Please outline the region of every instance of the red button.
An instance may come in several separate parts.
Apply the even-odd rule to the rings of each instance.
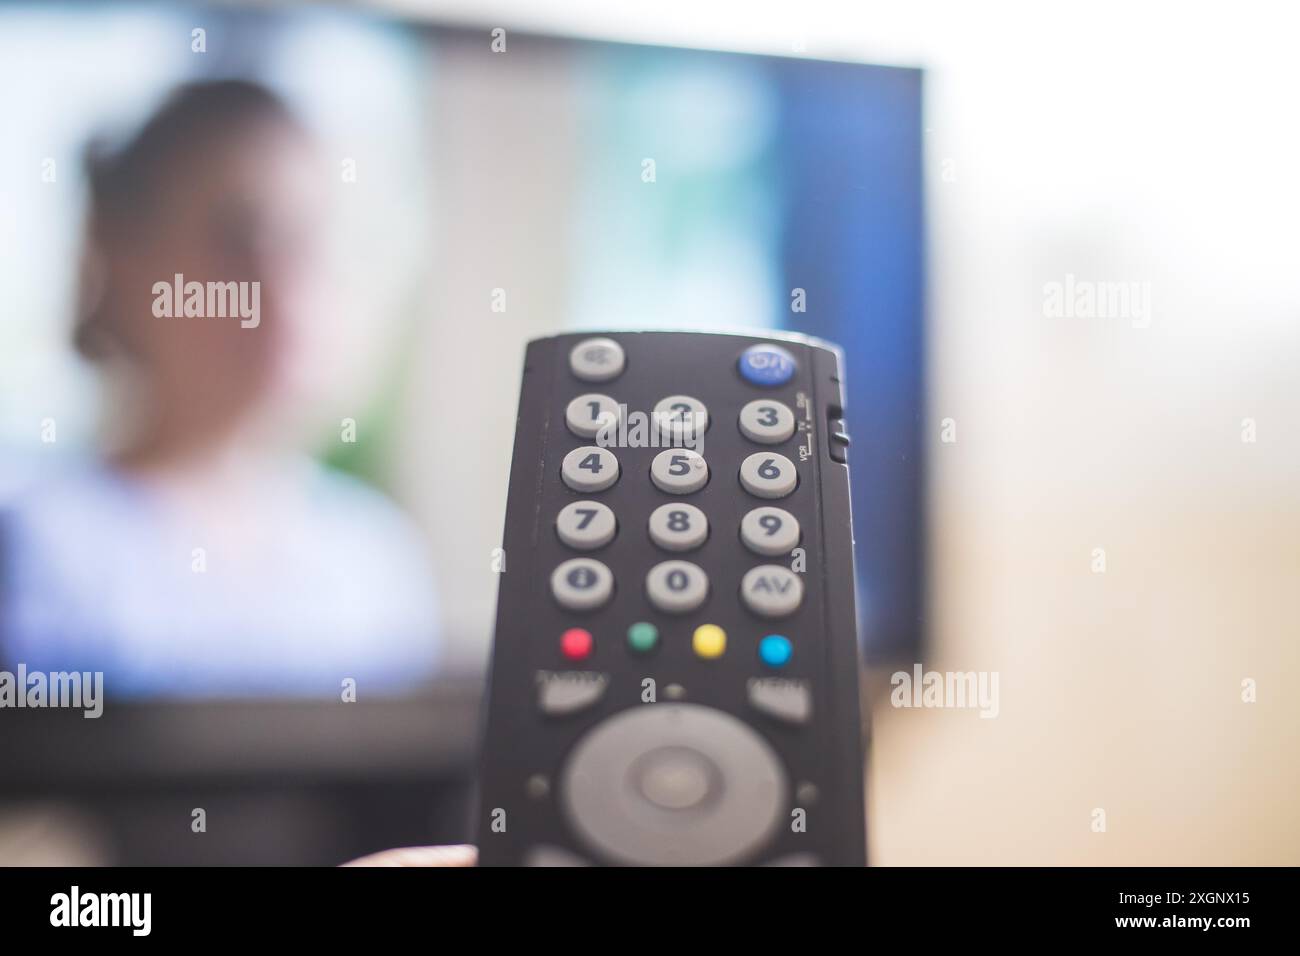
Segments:
[[[578,660],[588,657],[592,652],[594,640],[590,632],[580,628],[572,628],[564,632],[561,637],[561,650],[568,659]]]

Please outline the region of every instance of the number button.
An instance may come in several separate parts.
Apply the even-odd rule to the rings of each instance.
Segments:
[[[799,575],[782,565],[763,565],[752,569],[744,575],[741,585],[742,600],[751,611],[763,617],[771,618],[787,616],[799,608],[803,594],[803,585]]]
[[[625,354],[623,348],[614,340],[607,338],[594,338],[581,341],[570,351],[569,362],[571,371],[579,379],[590,382],[604,382],[615,378],[623,372],[625,365]]]
[[[612,595],[614,586],[613,575],[607,566],[600,562],[589,558],[575,558],[561,563],[552,574],[551,586],[554,597],[561,606],[571,610],[589,610],[597,608],[606,603]]]
[[[660,400],[655,406],[653,412],[655,421],[661,432],[665,431],[674,438],[688,444],[688,438],[702,436],[708,427],[709,415],[707,408],[702,402],[695,398],[683,395],[673,395]]]
[[[760,452],[749,456],[742,462],[740,473],[740,481],[745,490],[758,497],[770,499],[782,498],[793,492],[797,484],[797,472],[791,460],[780,454],[769,452]]]
[[[741,521],[741,540],[749,550],[764,556],[787,554],[798,545],[800,538],[800,527],[796,518],[788,512],[776,507],[767,506],[750,510]]]
[[[607,489],[617,481],[619,474],[619,464],[613,453],[607,449],[594,446],[584,446],[573,450],[566,455],[562,464],[562,479],[567,486],[576,491],[583,492],[593,492]]]
[[[671,494],[685,495],[697,491],[707,483],[709,473],[707,463],[702,455],[688,449],[668,449],[655,456],[651,465],[651,477],[654,484],[661,490]]]
[[[776,444],[787,440],[793,435],[795,428],[795,416],[789,407],[782,403],[768,400],[755,400],[745,405],[740,412],[739,427],[746,438],[764,444]]]
[[[658,564],[651,569],[646,578],[646,591],[651,604],[659,610],[668,613],[685,613],[696,609],[703,604],[708,595],[708,580],[704,571],[696,565],[685,561],[673,560]]]
[[[556,520],[557,533],[564,544],[578,550],[591,550],[602,547],[614,538],[617,524],[614,512],[607,506],[597,501],[578,501],[566,505],[559,513]]]
[[[565,414],[567,427],[574,435],[584,438],[593,438],[604,428],[617,426],[620,414],[619,404],[612,398],[603,394],[590,393],[581,395],[569,402]]]
[[[700,547],[708,537],[708,521],[703,511],[693,505],[671,503],[660,506],[652,512],[649,521],[649,535],[655,544],[669,551],[688,551]]]

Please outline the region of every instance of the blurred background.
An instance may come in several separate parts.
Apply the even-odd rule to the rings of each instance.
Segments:
[[[0,204],[0,667],[103,669],[111,699],[99,721],[73,713],[0,711],[0,862],[334,862],[387,846],[465,838],[478,695],[488,647],[520,361],[527,339],[573,328],[783,328],[823,335],[846,347],[861,621],[873,726],[868,786],[871,857],[876,864],[1300,863],[1296,596],[1300,591],[1300,391],[1299,126],[1290,104],[1300,73],[1268,8],[1241,7],[1228,22],[1180,6],[887,4],[713,7],[669,1],[644,9],[552,2],[358,4],[346,9],[271,5],[0,5]],[[264,336],[220,320],[151,318],[144,337],[122,318],[151,308],[128,292],[183,271],[189,279],[256,277],[288,293],[263,301]],[[929,668],[1000,673],[1000,714],[890,708],[889,674],[919,661]],[[1143,294],[1117,314],[1053,309],[1052,288],[1123,283]],[[193,809],[204,808],[209,832],[192,832]]]

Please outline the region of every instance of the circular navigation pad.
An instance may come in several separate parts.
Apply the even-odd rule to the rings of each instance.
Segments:
[[[565,766],[561,781],[561,803],[575,831],[594,850],[621,863],[657,865],[717,865],[736,862],[760,848],[775,832],[786,810],[788,783],[778,756],[763,738],[739,720],[722,711],[698,705],[657,703],[623,711],[591,729],[576,745]]]

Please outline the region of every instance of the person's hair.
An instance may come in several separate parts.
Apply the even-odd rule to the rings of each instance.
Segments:
[[[225,138],[254,124],[269,121],[300,128],[299,122],[287,105],[275,94],[261,85],[242,79],[190,83],[178,87],[131,138],[116,148],[107,148],[100,139],[92,139],[85,149],[84,162],[89,191],[88,246],[96,243],[95,231],[143,217],[151,211],[158,183],[172,165],[200,152],[205,145]],[[72,339],[79,352],[92,359],[103,355],[107,331],[99,295],[84,288]],[[83,286],[89,277],[82,275]]]

